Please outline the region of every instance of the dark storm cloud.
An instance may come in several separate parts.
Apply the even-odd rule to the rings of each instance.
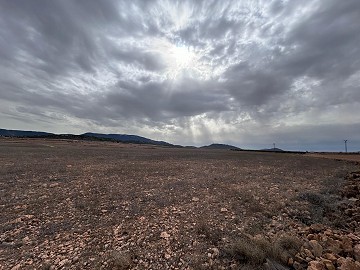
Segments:
[[[19,56],[20,53],[28,54],[31,59],[35,59],[39,62],[36,67],[43,70],[47,73],[61,75],[68,71],[79,67],[89,72],[93,71],[92,67],[96,62],[99,52],[98,45],[94,37],[99,29],[95,29],[112,21],[116,21],[117,15],[116,8],[110,1],[102,3],[95,1],[90,1],[68,2],[54,1],[56,2],[42,1],[37,1],[33,2],[25,1],[3,1],[2,4],[1,20],[8,32],[8,39],[3,39],[2,47],[14,47],[11,60],[15,62],[22,62]]]
[[[228,69],[225,73],[226,82],[224,85],[234,97],[239,100],[239,104],[252,105],[261,105],[268,102],[270,98],[289,90],[289,81],[282,77],[277,75],[275,71],[263,69],[257,70],[252,70],[252,67],[245,63],[241,63],[230,67]]]
[[[213,111],[222,111],[230,109],[227,101],[229,97],[228,95],[220,92],[219,89],[214,88],[215,83],[211,81],[200,82],[192,79],[187,78],[179,83],[179,85],[172,85],[168,82],[152,82],[146,83],[140,86],[132,85],[125,83],[119,83],[113,91],[109,93],[104,101],[104,106],[107,106],[119,114],[128,118],[134,117],[154,119],[156,121],[166,120],[182,116],[191,116]],[[172,92],[174,88],[183,90],[181,92],[176,90]]]
[[[0,117],[12,119],[29,118],[52,122],[66,116],[70,123],[82,120],[102,129],[120,127],[137,132],[146,126],[146,136],[152,129],[167,130],[188,132],[193,141],[202,142],[220,137],[243,139],[250,133],[268,132],[275,139],[293,141],[292,130],[317,124],[320,128],[332,121],[335,128],[339,123],[344,130],[357,125],[360,119],[349,112],[360,103],[360,6],[359,0],[337,1],[250,1],[89,1],[15,1],[0,1],[0,104],[8,104],[0,109]],[[272,126],[271,132],[260,128],[265,122]],[[192,53],[180,55],[184,47]],[[309,127],[308,134],[318,134]],[[334,137],[345,135],[333,132]],[[160,139],[174,136],[170,133]],[[200,128],[203,132],[194,132]],[[283,130],[276,130],[281,125]]]
[[[356,59],[359,54],[359,48],[353,44],[360,42],[359,30],[358,26],[360,22],[360,1],[348,1],[343,3],[338,1],[327,1],[327,4],[319,7],[317,11],[304,21],[299,23],[291,32],[288,37],[286,46],[291,47],[297,47],[280,63],[280,68],[286,69],[291,76],[304,75],[317,77],[321,79],[328,76],[332,76],[343,79],[349,76],[359,69],[360,60]]]

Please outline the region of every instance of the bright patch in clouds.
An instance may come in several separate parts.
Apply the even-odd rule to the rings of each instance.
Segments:
[[[173,71],[174,72],[180,72],[183,70],[190,70],[197,67],[197,63],[198,65],[195,53],[191,51],[188,47],[182,46],[172,45],[169,50],[166,57],[168,58],[169,64],[169,69]]]
[[[203,53],[199,51],[197,51],[192,47],[184,45],[175,44],[164,39],[154,41],[152,45],[153,51],[156,52],[165,64],[166,66],[164,73],[166,79],[175,81],[182,78],[184,75],[188,76],[202,80],[208,79],[211,75],[211,70],[207,63],[201,60]]]

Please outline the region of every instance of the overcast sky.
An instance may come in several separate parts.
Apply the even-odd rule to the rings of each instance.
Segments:
[[[258,148],[271,147],[274,141],[278,147],[285,149],[343,151],[345,138],[349,140],[349,150],[360,151],[360,0],[308,0],[190,1],[154,1],[42,0],[0,0],[0,128],[48,131],[58,133],[77,133],[92,132],[133,134],[184,145],[201,145],[215,142],[232,144],[244,148]]]

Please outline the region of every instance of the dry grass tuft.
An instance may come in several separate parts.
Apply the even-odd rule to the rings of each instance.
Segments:
[[[240,236],[239,238],[226,248],[225,247],[224,253],[225,257],[230,257],[230,258],[239,262],[243,264],[257,265],[261,265],[265,262],[266,256],[266,251],[253,240],[245,236]]]
[[[297,237],[289,235],[285,235],[275,240],[273,244],[272,255],[271,257],[280,262],[286,265],[289,259],[289,258],[293,258],[298,251],[299,251],[302,244],[300,240]]]
[[[262,237],[252,238],[242,235],[235,241],[230,245],[224,249],[223,256],[236,261],[242,265],[241,269],[262,269],[264,263],[270,260],[276,262],[286,265],[290,257],[294,257],[299,250],[301,246],[301,241],[297,238],[293,236],[287,235],[281,237],[272,242]]]

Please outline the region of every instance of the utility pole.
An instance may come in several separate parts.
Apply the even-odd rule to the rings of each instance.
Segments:
[[[344,140],[345,146],[345,151],[347,154],[347,141],[349,140]]]
[[[273,149],[275,149],[275,143],[273,143]]]

